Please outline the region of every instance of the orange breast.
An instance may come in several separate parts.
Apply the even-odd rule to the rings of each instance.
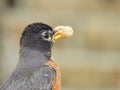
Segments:
[[[61,80],[60,71],[55,61],[54,60],[50,60],[45,64],[47,65],[53,68],[54,68],[55,72],[56,70],[56,75],[54,81],[53,80],[53,85],[52,90],[61,90]]]

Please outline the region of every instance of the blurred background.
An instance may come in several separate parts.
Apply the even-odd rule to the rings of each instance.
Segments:
[[[14,69],[17,63],[19,56],[19,40],[24,27],[31,23],[36,22],[43,22],[48,24],[53,27],[60,25],[68,25],[74,28],[74,36],[71,38],[59,40],[55,43],[53,50],[53,54],[56,60],[59,65],[62,72],[62,90],[120,90],[120,0],[0,0],[0,85],[7,79],[10,74]]]

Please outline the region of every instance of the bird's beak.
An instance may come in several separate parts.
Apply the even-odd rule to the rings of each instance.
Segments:
[[[54,28],[54,33],[52,39],[53,42],[57,41],[56,40],[60,38],[69,37],[73,35],[73,31],[71,27],[67,26],[58,26]]]
[[[58,39],[62,37],[63,37],[63,33],[60,31],[54,31],[54,32],[52,40],[54,42]]]

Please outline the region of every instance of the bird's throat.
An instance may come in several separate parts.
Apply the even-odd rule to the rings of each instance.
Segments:
[[[33,50],[27,47],[21,47],[20,51],[19,54],[20,52],[20,57],[18,63],[18,65],[22,68],[36,67],[40,66],[49,60],[50,60],[51,56],[51,51],[44,51],[44,52],[36,50]]]

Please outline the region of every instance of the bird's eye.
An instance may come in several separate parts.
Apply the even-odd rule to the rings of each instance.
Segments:
[[[42,39],[48,41],[52,41],[51,35],[50,31],[44,31],[42,34]]]
[[[45,39],[48,39],[49,37],[49,33],[47,31],[42,33],[42,37]]]

